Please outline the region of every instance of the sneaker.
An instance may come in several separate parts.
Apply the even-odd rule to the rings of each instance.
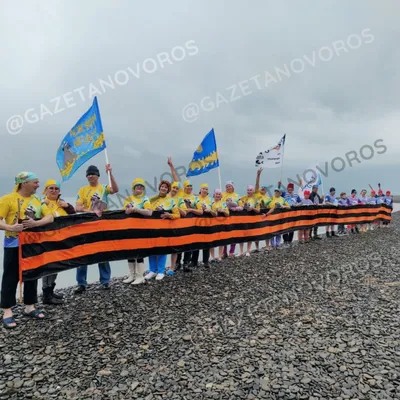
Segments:
[[[247,251],[245,255],[247,256],[245,257],[250,257],[250,253],[248,252]]]
[[[73,293],[77,294],[81,294],[86,291],[86,287],[81,285],[75,290],[75,292]]]
[[[102,289],[105,290],[110,290],[110,287],[108,283],[101,285]]]
[[[205,268],[210,268],[210,267],[209,263],[204,263],[203,266]]]
[[[156,280],[161,280],[166,276],[164,274],[158,273],[156,277]]]
[[[133,275],[129,275],[129,276],[121,282],[128,284],[134,281],[134,277]]]
[[[141,284],[145,282],[145,277],[141,276],[139,277],[138,277],[130,284],[135,285]]]
[[[145,275],[145,279],[148,280],[149,280],[156,277],[157,275],[157,273],[153,272],[150,271],[149,273]]]
[[[321,240],[323,239],[319,236],[317,235],[313,237],[315,238],[313,239],[317,240]]]
[[[174,276],[175,275],[175,271],[173,270],[168,270],[166,274],[166,275],[170,276]]]

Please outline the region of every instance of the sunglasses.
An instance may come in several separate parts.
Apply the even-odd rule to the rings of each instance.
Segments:
[[[61,189],[57,187],[48,187],[48,190],[53,190],[58,191]]]

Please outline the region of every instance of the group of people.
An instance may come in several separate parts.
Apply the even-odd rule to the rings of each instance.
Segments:
[[[168,162],[174,182],[162,180],[158,187],[159,193],[152,197],[147,197],[145,181],[139,177],[132,181],[132,194],[126,198],[123,207],[126,214],[136,214],[151,216],[154,210],[160,212],[163,219],[178,219],[190,214],[196,215],[229,216],[231,211],[247,210],[261,215],[264,219],[277,208],[289,208],[304,205],[328,204],[342,206],[361,204],[376,204],[385,203],[392,207],[393,201],[389,190],[384,197],[382,191],[368,195],[366,190],[361,190],[360,197],[354,189],[348,198],[343,192],[337,200],[335,189],[331,188],[328,195],[321,197],[316,186],[300,195],[294,192],[294,184],[288,184],[286,191],[282,191],[280,182],[271,199],[267,194],[268,187],[260,184],[262,169],[257,170],[255,186],[249,185],[245,196],[239,196],[232,181],[226,182],[225,191],[216,188],[210,196],[208,183],[200,185],[199,192],[195,195],[192,181],[186,180],[181,184],[171,158]],[[82,212],[93,212],[100,216],[102,212],[107,210],[107,197],[119,191],[117,181],[113,175],[111,166],[107,163],[106,170],[110,177],[111,185],[100,183],[100,170],[92,165],[87,168],[86,175],[88,184],[79,190],[75,206],[63,200],[60,193],[60,183],[54,179],[46,181],[42,199],[35,194],[39,186],[38,177],[32,172],[23,172],[17,175],[13,192],[0,198],[0,230],[5,230],[4,253],[4,265],[1,292],[1,307],[3,311],[3,327],[14,328],[16,324],[11,308],[16,305],[16,291],[19,279],[18,235],[22,230],[46,225],[54,221],[54,218]],[[145,269],[144,259],[128,259],[128,276],[123,282],[127,284],[137,285],[153,279],[161,280],[167,275],[172,276],[180,269],[187,273],[198,266],[200,250],[171,255],[171,264],[167,270],[167,255],[149,256],[149,271]],[[34,306],[38,302],[37,293],[37,281],[26,281],[24,285],[24,315],[37,319],[45,319],[45,314]],[[232,243],[229,247],[224,245],[214,249],[202,249],[203,266],[208,268],[213,261],[218,262],[235,254],[236,244]],[[43,304],[63,304],[63,297],[54,291],[57,274],[42,278],[43,296]],[[111,276],[110,262],[103,262],[98,264],[101,288],[108,290]],[[86,291],[87,283],[87,266],[79,266],[76,271],[77,288],[75,293],[80,294]],[[312,239],[319,239],[317,228],[298,230],[299,243],[304,243]],[[270,240],[266,240],[265,251],[281,247],[281,235],[277,235]],[[250,256],[253,242],[239,243],[239,252],[237,256]],[[283,234],[284,247],[293,243],[294,231]],[[352,233],[365,232],[367,225],[348,227]],[[337,236],[333,226],[326,226],[326,237]],[[339,225],[338,235],[346,233],[344,225]],[[255,251],[260,251],[260,243],[255,241]]]

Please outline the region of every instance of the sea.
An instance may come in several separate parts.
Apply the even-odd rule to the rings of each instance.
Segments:
[[[57,278],[56,284],[56,288],[64,288],[76,285],[76,269],[65,271],[59,274]],[[119,261],[111,262],[112,277],[122,277],[126,275],[128,270],[127,260],[121,260]],[[97,282],[99,279],[99,274],[97,265],[88,265],[88,271],[87,280],[89,284]],[[393,212],[400,211],[400,203],[395,203],[393,208]],[[324,235],[325,231],[325,227],[320,227],[318,231],[319,234]],[[3,231],[0,231],[0,243],[3,244],[4,235]],[[73,205],[75,202],[75,198],[70,199],[66,198],[65,200]],[[0,245],[0,257],[3,261],[3,247],[4,246]],[[0,272],[2,276],[3,265],[2,260],[0,266]],[[41,290],[41,280],[40,279],[38,285],[39,293]],[[148,268],[148,257],[145,260],[146,267]],[[170,265],[170,255],[167,261],[167,265]],[[295,235],[295,241],[297,236]]]

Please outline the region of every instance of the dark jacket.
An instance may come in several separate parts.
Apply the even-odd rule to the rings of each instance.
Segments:
[[[323,201],[318,193],[312,192],[311,191],[310,197],[309,197],[312,202],[313,200],[313,203],[322,204]]]

